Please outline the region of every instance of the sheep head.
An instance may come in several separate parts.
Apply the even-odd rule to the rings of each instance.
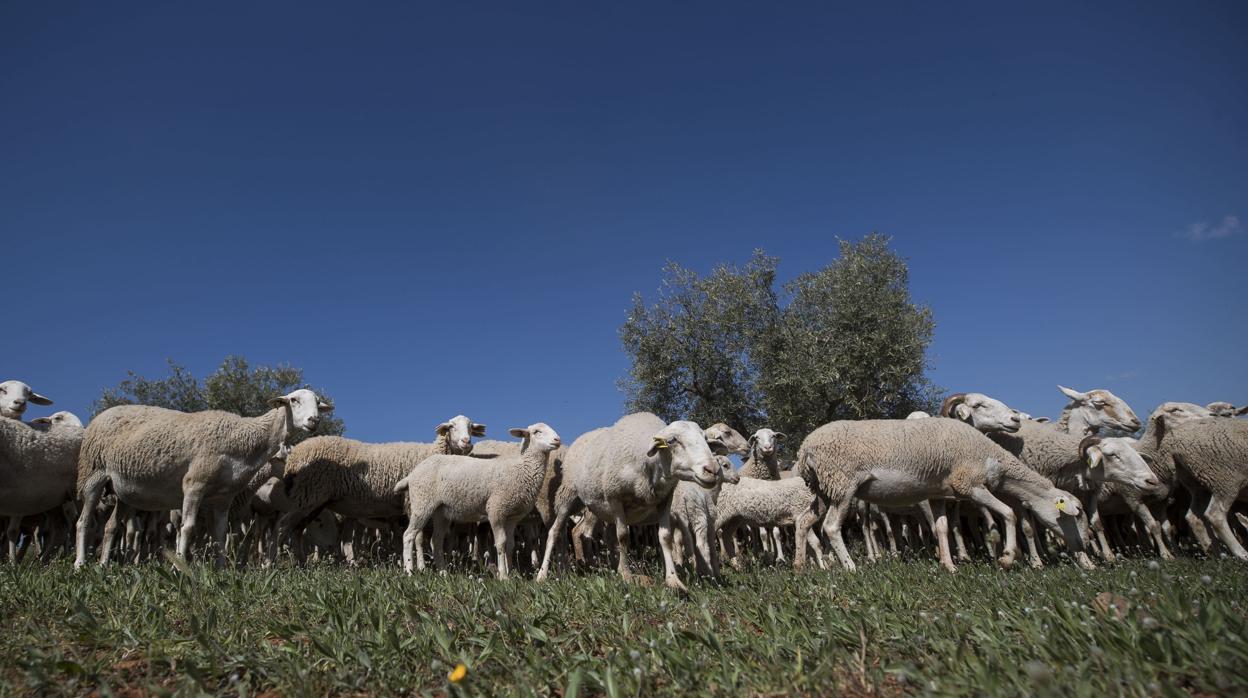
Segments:
[[[53,404],[52,400],[34,392],[29,385],[17,380],[10,380],[0,383],[0,416],[11,419],[21,419],[29,403],[40,405],[49,405]]]
[[[967,423],[984,433],[1000,432],[1009,433],[1017,432],[1021,425],[1021,419],[1018,413],[1000,401],[980,393],[956,393],[946,398],[941,408],[940,416],[957,419]]]
[[[677,479],[694,482],[708,489],[716,485],[719,478],[719,466],[707,441],[704,432],[696,423],[688,421],[676,421],[668,425],[654,435],[646,454],[648,458],[658,458],[668,465],[670,471]]]
[[[486,425],[473,422],[464,415],[457,415],[451,419],[438,425],[435,429],[436,435],[440,438],[446,438],[451,454],[466,455],[472,451],[472,437],[485,437]]]
[[[1121,399],[1108,390],[1096,389],[1084,393],[1058,385],[1059,390],[1072,401],[1066,408],[1068,412],[1067,421],[1072,433],[1078,432],[1076,425],[1082,425],[1083,434],[1107,436],[1129,436],[1141,428],[1141,422],[1131,408]]]
[[[269,403],[271,407],[285,407],[291,426],[295,429],[309,433],[314,433],[319,425],[322,414],[330,412],[334,409],[331,405],[321,400],[314,391],[307,389],[299,389],[288,394],[271,399]]]

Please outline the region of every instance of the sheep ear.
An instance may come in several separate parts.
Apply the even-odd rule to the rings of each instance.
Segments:
[[[280,396],[271,399],[268,401],[268,405],[274,408],[289,404],[289,398],[286,396]]]
[[[752,447],[756,444],[757,440],[757,435],[755,434],[749,437],[747,441],[750,446]]]
[[[43,406],[52,405],[53,401],[46,397],[32,391],[28,399],[29,402],[34,404]]]
[[[941,405],[940,416],[945,417],[953,417],[953,411],[956,406],[961,404],[965,399],[967,393],[956,393],[948,396]]]
[[[786,439],[788,435],[782,432],[774,432],[773,437],[776,439]]]
[[[1077,402],[1082,402],[1086,401],[1088,397],[1087,393],[1082,393],[1066,387],[1058,385],[1058,389],[1069,398]]]
[[[730,452],[727,447],[720,439],[708,439],[707,442],[714,455],[725,456]]]
[[[528,429],[518,427],[509,429],[509,434],[514,437],[523,439],[529,437],[530,433]]]
[[[655,435],[652,444],[647,452],[647,457],[652,457],[657,454],[661,450],[665,450],[670,447],[664,437]]]
[[[317,405],[318,411],[323,412],[331,412],[335,409],[332,405],[323,401],[318,401]]]
[[[1248,405],[1238,408],[1234,413],[1235,415],[1240,416],[1248,413]]]
[[[30,424],[51,424],[51,417],[40,417],[35,419],[31,420]]]
[[[1098,469],[1101,465],[1103,460],[1103,452],[1099,446],[1092,446],[1086,450],[1086,456],[1088,464],[1090,470]]]
[[[473,423],[471,426],[470,431],[471,436],[480,438],[486,435],[486,424]]]
[[[452,423],[448,421],[440,424],[435,427],[435,433],[440,436],[445,435],[452,427]]]
[[[972,418],[972,413],[969,407],[963,403],[958,403],[954,409],[954,414],[958,420],[968,421]]]

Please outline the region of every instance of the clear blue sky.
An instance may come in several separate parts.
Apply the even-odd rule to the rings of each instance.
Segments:
[[[880,229],[911,262],[913,294],[935,310],[934,380],[950,389],[984,391],[1035,414],[1056,414],[1063,401],[1053,385],[1108,387],[1144,414],[1163,399],[1248,401],[1244,296],[1248,233],[1248,5],[1242,2],[957,5],[900,2],[885,9],[766,3],[437,3],[57,4],[12,1],[0,7],[0,255],[6,290],[2,378],[20,378],[82,416],[96,396],[131,370],[161,376],[168,356],[204,375],[232,352],[259,363],[292,362],[332,394],[352,436],[370,440],[429,438],[432,425],[459,412],[489,424],[495,437],[511,426],[546,420],[567,437],[615,420],[623,406],[614,382],[627,370],[616,332],[634,291],[653,294],[666,258],[704,270],[721,261],[743,262],[756,246],[780,257],[784,279],[832,261],[837,239]]]

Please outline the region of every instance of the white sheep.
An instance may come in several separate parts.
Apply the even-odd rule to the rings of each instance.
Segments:
[[[92,420],[83,439],[78,472],[83,508],[78,524],[75,567],[85,564],[87,538],[95,505],[109,482],[118,500],[109,524],[127,520],[129,510],[158,511],[181,509],[182,521],[177,540],[177,556],[186,559],[201,504],[213,513],[212,532],[218,555],[217,563],[222,565],[229,506],[234,495],[243,489],[259,469],[268,464],[295,431],[314,432],[323,414],[333,409],[309,389],[301,389],[270,400],[271,410],[262,415],[249,418],[217,410],[187,413],[152,406],[128,405],[109,408]],[[100,561],[108,562],[112,530],[106,526]]]
[[[53,404],[52,400],[34,392],[26,383],[15,380],[8,380],[0,383],[0,417],[9,419],[20,420],[29,404],[33,404],[45,406]]]
[[[1074,521],[1060,514],[1078,515],[1080,508],[1076,498],[1039,476],[970,425],[951,419],[923,419],[915,420],[877,420],[833,422],[819,427],[804,440],[799,451],[797,469],[807,484],[828,506],[823,529],[843,566],[850,570],[856,569],[841,537],[841,526],[855,496],[878,505],[915,504],[927,499],[938,509],[936,534],[943,564],[952,568],[944,506],[945,498],[964,498],[986,507],[1006,520],[1006,542],[999,564],[1009,568],[1017,554],[1014,511],[993,493],[998,492],[1019,500],[1049,527],[1060,531],[1073,546],[1080,540]]]
[[[550,453],[561,446],[556,430],[541,422],[525,428],[513,428],[508,432],[521,440],[520,454],[486,459],[460,455],[433,455],[420,463],[393,488],[397,494],[406,493],[409,523],[403,537],[404,570],[412,573],[413,557],[418,555],[415,566],[423,571],[423,529],[431,520],[433,524],[432,547],[435,565],[440,569],[444,568],[442,545],[447,523],[478,523],[487,520],[493,532],[498,559],[498,578],[509,578],[514,527],[533,510],[544,478]]]
[[[699,574],[718,577],[721,572],[716,538],[717,522],[717,502],[723,484],[737,484],[740,480],[740,476],[726,455],[715,455],[719,468],[717,484],[709,489],[692,482],[683,481],[678,483],[674,491],[671,508],[671,519],[676,529],[674,550],[679,556],[682,552],[694,561]]]
[[[1216,417],[1226,417],[1231,418],[1248,414],[1248,405],[1237,407],[1232,403],[1223,401],[1218,401],[1207,404],[1206,408]]]
[[[751,435],[747,443],[749,449],[740,474],[744,477],[762,480],[779,480],[784,469],[779,460],[779,451],[782,441],[788,438],[786,434],[767,428],[761,428]],[[750,536],[761,535],[764,546],[772,551],[777,562],[785,561],[782,533],[778,525],[762,529],[753,526],[747,526]],[[734,564],[739,564],[739,560],[734,557]]]
[[[435,440],[431,443],[409,442],[367,443],[338,436],[325,436],[308,439],[296,445],[287,458],[281,506],[286,510],[277,524],[281,537],[292,536],[296,554],[302,562],[302,546],[298,544],[297,533],[320,509],[325,508],[350,519],[386,519],[401,516],[405,511],[404,498],[395,493],[394,488],[418,464],[430,456],[440,454],[466,455],[474,450],[471,438],[485,436],[486,426],[461,415],[435,426]]]
[[[79,454],[84,432],[81,421],[70,412],[59,412],[27,424],[15,418],[0,418],[0,517],[8,517],[7,535],[10,560],[16,560],[19,554],[18,543],[21,520],[62,506],[66,516],[72,520],[75,485]],[[19,410],[14,403],[10,403],[13,413],[20,414],[25,408],[23,403]]]
[[[667,424],[651,413],[637,413],[620,418],[613,426],[592,431],[579,437],[565,455],[562,479],[556,491],[553,508],[554,517],[548,532],[539,581],[547,578],[553,548],[567,518],[577,506],[584,506],[601,519],[614,524],[619,553],[618,570],[623,579],[632,579],[628,561],[628,524],[645,521],[657,512],[660,546],[664,557],[665,585],[683,591],[684,587],[677,576],[673,557],[670,512],[671,498],[678,480],[692,481],[706,488],[713,487],[718,480],[719,466],[701,428],[693,422],[679,421]]]
[[[1141,428],[1142,424],[1134,412],[1126,403],[1111,392],[1104,389],[1096,389],[1085,392],[1081,392],[1058,385],[1058,389],[1072,401],[1064,407],[1058,420],[1055,424],[1058,429],[1080,437],[1091,435],[1106,437],[1122,437],[1131,436]]]
[[[794,569],[801,569],[805,563],[807,544],[815,551],[817,562],[822,569],[825,565],[820,541],[812,529],[818,522],[820,513],[817,498],[801,479],[760,479],[743,476],[738,483],[723,485],[715,506],[715,521],[722,538],[726,553],[734,567],[740,567],[740,557],[735,553],[734,534],[743,525],[758,527],[764,530],[781,526],[795,526]]]
[[[1181,422],[1173,425],[1163,419],[1157,425],[1158,449],[1173,461],[1177,480],[1190,492],[1189,519],[1199,515],[1233,555],[1243,560],[1248,560],[1248,554],[1231,529],[1227,518],[1232,506],[1248,492],[1248,421],[1215,417]]]

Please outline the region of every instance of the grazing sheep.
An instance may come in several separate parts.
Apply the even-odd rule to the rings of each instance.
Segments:
[[[432,455],[466,455],[474,450],[471,438],[484,436],[486,427],[459,415],[435,427],[436,440],[432,443],[398,442],[374,444],[338,436],[315,437],[297,444],[288,455],[284,478],[284,506],[287,510],[277,524],[281,537],[292,536],[324,508],[351,519],[383,519],[401,516],[405,513],[404,499],[393,489],[418,464]],[[302,560],[301,545],[293,545],[297,556]]]
[[[442,545],[447,523],[473,523],[488,521],[493,531],[498,560],[498,578],[508,579],[514,527],[533,510],[544,478],[550,453],[561,446],[558,434],[545,423],[537,423],[525,428],[513,428],[508,432],[522,440],[520,454],[489,459],[458,455],[434,455],[419,463],[393,490],[400,495],[406,491],[409,523],[403,537],[404,570],[411,574],[414,553],[423,550],[423,529],[428,522],[433,521],[432,549],[435,563],[440,570],[444,568]],[[417,560],[417,569],[424,569],[423,553]]]
[[[1098,500],[1101,488],[1106,483],[1118,483],[1148,492],[1156,490],[1160,484],[1151,469],[1134,447],[1136,440],[1123,437],[1080,437],[1059,430],[1053,426],[1025,420],[1016,433],[992,433],[988,437],[1020,460],[1023,464],[1060,487],[1079,495],[1101,547],[1102,555],[1109,561],[1113,560],[1098,509]],[[1042,566],[1038,549],[1033,544],[1030,553],[1031,564],[1036,567]],[[1035,541],[1024,526],[1030,545]]]
[[[1248,554],[1231,529],[1227,518],[1233,505],[1248,491],[1248,421],[1221,418],[1184,421],[1172,426],[1163,419],[1158,424],[1160,447],[1173,461],[1177,480],[1191,493],[1189,515],[1202,517],[1233,556],[1248,561]]]
[[[999,563],[1004,569],[1012,565],[1017,554],[1014,511],[994,495],[994,491],[1019,500],[1049,527],[1062,533],[1072,545],[1080,539],[1072,518],[1060,519],[1060,514],[1078,515],[1080,509],[1077,499],[1025,467],[1015,458],[968,424],[950,419],[923,419],[915,420],[877,420],[832,422],[819,427],[806,438],[799,450],[797,470],[807,484],[828,506],[823,528],[843,566],[856,569],[841,536],[841,526],[855,496],[872,503],[894,505],[940,499],[936,533],[943,563],[949,560],[947,521],[943,516],[945,498],[966,498],[989,509],[1006,520],[1006,543]]]
[[[85,432],[79,419],[69,412],[59,412],[49,417],[41,418],[29,425],[14,418],[0,418],[0,517],[8,517],[7,535],[10,560],[16,561],[19,553],[18,542],[22,518],[67,505],[66,516],[72,520],[74,494],[79,454]],[[19,414],[25,409],[23,396],[20,408],[16,402],[9,402],[12,413]]]
[[[556,491],[553,509],[554,517],[548,532],[539,581],[546,579],[554,545],[568,516],[582,505],[601,519],[614,523],[619,555],[618,571],[625,580],[633,578],[628,563],[628,524],[646,520],[657,511],[660,543],[664,559],[665,585],[684,591],[684,586],[677,577],[673,558],[670,508],[672,495],[678,480],[693,481],[705,488],[713,487],[718,480],[719,466],[701,428],[693,422],[679,421],[667,424],[651,413],[636,413],[622,418],[610,427],[591,431],[576,440],[565,456],[563,477]]]
[[[1085,392],[1079,392],[1059,385],[1058,389],[1072,401],[1064,407],[1056,425],[1059,430],[1081,437],[1091,435],[1106,437],[1121,437],[1132,436],[1142,425],[1137,416],[1125,402],[1108,390],[1096,389]]]
[[[218,564],[222,564],[229,506],[234,495],[243,489],[259,469],[268,464],[295,431],[314,432],[323,414],[333,409],[309,389],[301,389],[270,400],[271,410],[263,415],[248,418],[221,411],[186,413],[152,406],[126,405],[107,409],[92,421],[83,438],[78,471],[83,508],[78,524],[75,567],[85,564],[87,538],[95,506],[106,484],[110,484],[118,500],[109,524],[125,521],[130,510],[156,511],[181,510],[182,522],[177,541],[177,555],[185,560],[201,505],[207,506],[213,515],[212,531],[218,554]],[[108,562],[112,530],[106,526],[100,562]]]
[[[15,380],[8,380],[0,383],[0,417],[16,420],[20,420],[29,403],[45,406],[53,404],[52,400],[36,393],[26,383]]]
[[[1248,405],[1241,407],[1236,407],[1231,403],[1223,401],[1209,403],[1206,407],[1214,416],[1231,418],[1243,415],[1248,414]]]

